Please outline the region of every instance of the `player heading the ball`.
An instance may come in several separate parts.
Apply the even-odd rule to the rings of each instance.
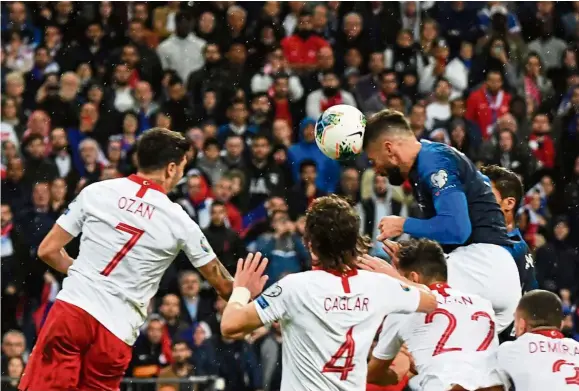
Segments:
[[[67,276],[42,329],[19,386],[19,390],[40,391],[78,389],[113,390],[118,388],[132,355],[132,346],[147,315],[147,305],[157,291],[162,276],[179,252],[183,250],[191,262],[224,298],[228,298],[232,290],[232,278],[217,258],[200,229],[179,205],[171,202],[166,193],[172,189],[182,177],[190,144],[181,134],[163,128],[154,128],[142,134],[137,145],[138,173],[129,177],[102,181],[87,186],[69,206],[39,246],[38,255],[47,264]],[[82,233],[77,260],[69,257],[64,248],[72,239]]]
[[[284,340],[281,391],[300,390],[325,390],[358,391],[366,388],[367,355],[377,330],[385,315],[395,312],[408,313],[417,311],[428,312],[436,308],[436,301],[433,294],[404,279],[357,269],[358,258],[367,252],[369,241],[359,235],[360,219],[347,201],[335,195],[315,199],[307,213],[304,239],[312,257],[313,270],[289,275],[270,287],[254,301],[249,303],[250,298],[260,294],[267,278],[262,275],[266,265],[266,259],[260,262],[261,254],[239,261],[232,295],[222,317],[221,330],[224,337],[240,339],[262,325],[279,321]],[[383,262],[384,267],[392,267]]]

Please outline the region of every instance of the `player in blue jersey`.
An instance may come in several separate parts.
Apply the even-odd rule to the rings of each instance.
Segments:
[[[448,282],[456,289],[479,295],[490,300],[497,315],[497,332],[505,329],[513,322],[513,315],[521,295],[518,269],[509,250],[513,243],[508,237],[504,217],[495,199],[490,185],[467,157],[459,151],[444,144],[417,140],[403,114],[395,111],[384,110],[369,118],[364,137],[364,148],[377,173],[388,176],[391,185],[400,185],[407,178],[412,186],[415,198],[423,214],[422,219],[391,216],[383,217],[379,225],[381,233],[377,239],[384,240],[406,233],[414,237],[436,240],[442,245],[448,255]]]
[[[517,264],[521,281],[522,294],[539,287],[536,278],[533,258],[530,250],[516,225],[515,216],[524,195],[523,184],[517,175],[513,172],[505,168],[495,165],[482,167],[481,171],[490,181],[494,195],[504,215],[506,223],[507,233],[514,245],[510,248],[511,253]]]

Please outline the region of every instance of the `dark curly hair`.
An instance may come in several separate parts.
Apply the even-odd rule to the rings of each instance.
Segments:
[[[359,232],[360,228],[360,218],[347,200],[335,195],[329,195],[315,200],[307,211],[304,240],[318,259],[318,266],[323,268],[342,272],[356,267],[355,263],[358,256],[365,254],[371,246],[371,242],[368,237],[361,236]]]
[[[403,273],[415,272],[420,274],[427,280],[431,282],[438,281],[447,281],[447,268],[446,257],[441,246],[436,241],[425,239],[413,239],[411,240],[402,242],[398,253],[399,263],[399,268]]]

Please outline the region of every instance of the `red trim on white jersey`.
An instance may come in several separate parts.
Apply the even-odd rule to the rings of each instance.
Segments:
[[[358,273],[357,269],[351,269],[343,272],[331,269],[324,269],[313,265],[312,270],[321,270],[329,273],[339,277],[341,278],[342,285],[345,292],[345,293],[349,293],[351,292],[349,282],[349,277],[351,277],[357,275]]]
[[[440,295],[444,297],[448,297],[449,295],[446,291],[446,289],[451,289],[451,287],[445,282],[443,283],[435,283],[431,284],[427,287],[431,290],[437,291]]]
[[[530,331],[530,333],[542,335],[548,337],[555,339],[561,339],[566,337],[558,330],[554,329],[538,329],[540,330],[536,330]]]
[[[142,198],[149,189],[155,190],[160,192],[166,195],[166,191],[159,185],[153,182],[148,179],[142,177],[135,174],[128,176],[127,178],[132,181],[142,186],[136,194],[137,197]]]

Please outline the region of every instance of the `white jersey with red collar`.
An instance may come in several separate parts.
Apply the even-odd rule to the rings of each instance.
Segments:
[[[517,390],[534,391],[564,391],[579,390],[579,342],[569,338],[565,338],[562,333],[557,330],[538,330],[534,332],[528,332],[519,337],[514,341],[504,343],[498,348],[498,365],[509,377]]]
[[[406,286],[388,276],[361,270],[351,270],[346,275],[320,270],[313,270],[305,272],[288,275],[272,286],[254,301],[255,307],[262,322],[266,325],[276,321],[280,322],[283,339],[282,391],[312,390],[357,391],[365,389],[367,373],[367,355],[377,330],[385,315],[394,312],[410,313],[417,310],[421,294],[417,288]]]
[[[411,380],[410,387],[417,390],[445,390],[457,383],[467,389],[476,389],[503,384],[497,367],[495,354],[498,343],[495,327],[495,315],[490,301],[475,295],[466,294],[451,288],[446,284],[439,283],[429,286],[436,296],[439,306],[435,311],[429,314],[389,315],[384,322],[378,343],[373,352],[373,356],[382,360],[389,360],[394,358],[404,342],[414,358],[418,374]]]
[[[82,308],[120,339],[131,345],[136,341],[139,328],[145,320],[149,301],[157,291],[162,275],[182,249],[195,267],[200,267],[217,258],[197,224],[193,222],[180,206],[170,201],[161,187],[137,175],[129,177],[102,181],[85,187],[56,223],[73,236],[77,236],[82,232],[79,255],[69,270],[58,299]]]

